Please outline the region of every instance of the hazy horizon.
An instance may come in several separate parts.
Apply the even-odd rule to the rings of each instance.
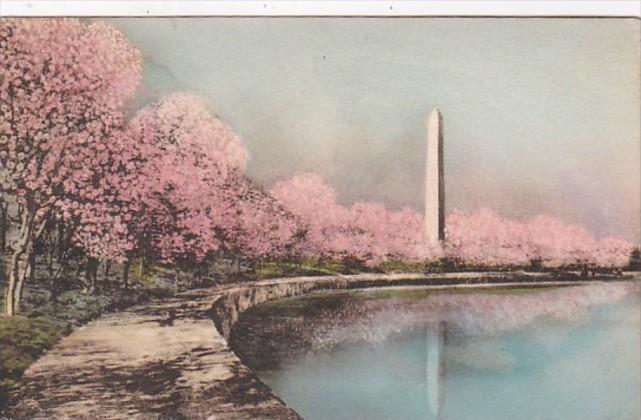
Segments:
[[[238,133],[249,149],[248,175],[267,187],[297,173],[311,171],[321,174],[336,190],[340,202],[379,201],[391,208],[410,206],[422,211],[425,149],[425,116],[437,105],[444,117],[446,210],[488,207],[507,217],[523,218],[546,212],[569,222],[583,225],[599,236],[613,234],[639,243],[641,232],[641,172],[639,20],[574,18],[190,18],[123,18],[106,20],[117,27],[144,53],[144,79],[137,107],[175,90],[190,90],[203,96],[215,112]]]

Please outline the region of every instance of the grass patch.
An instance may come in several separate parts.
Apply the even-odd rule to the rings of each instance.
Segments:
[[[162,295],[163,292],[152,289],[138,290],[117,290],[110,293],[96,296],[76,291],[65,292],[59,298],[57,303],[47,303],[41,291],[26,291],[24,303],[27,309],[12,317],[0,316],[0,416],[7,403],[10,394],[27,368],[64,336],[69,334],[77,327],[101,315],[102,313],[119,309]],[[0,303],[0,310],[4,309]]]
[[[381,271],[385,273],[422,273],[427,271],[432,266],[423,262],[409,262],[397,260],[387,260],[379,264],[377,268]]]
[[[266,279],[284,277],[315,276],[345,274],[356,274],[362,272],[361,268],[351,264],[341,261],[333,260],[325,260],[308,258],[297,263],[293,262],[277,261],[270,261],[259,263],[254,270],[251,277],[258,279]]]
[[[7,400],[9,391],[14,387],[24,371],[43,353],[63,336],[69,333],[71,326],[67,321],[45,316],[39,316],[33,317],[21,315],[0,318],[0,407],[4,406]]]

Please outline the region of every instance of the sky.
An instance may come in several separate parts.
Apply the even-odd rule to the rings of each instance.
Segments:
[[[213,111],[240,136],[249,149],[248,175],[266,187],[301,172],[316,172],[335,188],[339,202],[348,205],[357,201],[379,201],[393,209],[410,206],[422,212],[426,139],[425,118],[436,105],[443,112],[446,211],[491,208],[503,216],[522,220],[544,212],[584,226],[598,236],[615,235],[638,243],[641,235],[641,113],[640,20],[634,19],[554,18],[127,18],[107,20],[125,33],[144,55],[143,85],[135,108],[175,91],[192,91],[203,96]]]

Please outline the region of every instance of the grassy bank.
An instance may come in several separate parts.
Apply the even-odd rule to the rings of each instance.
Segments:
[[[248,271],[247,275],[255,279],[264,279],[284,277],[315,276],[332,275],[342,274],[344,275],[351,274],[356,274],[364,271],[364,267],[337,260],[322,260],[308,258],[295,263],[283,261],[270,261],[257,263],[253,271]]]

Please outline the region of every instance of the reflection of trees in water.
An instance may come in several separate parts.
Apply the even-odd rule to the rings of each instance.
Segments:
[[[419,331],[438,331],[437,337],[450,336],[450,341],[456,341],[456,336],[475,337],[496,335],[528,325],[536,318],[544,316],[571,322],[581,322],[588,306],[618,301],[631,293],[639,293],[639,283],[617,283],[569,287],[520,293],[502,292],[454,293],[440,292],[421,299],[408,298],[406,289],[402,297],[376,297],[376,293],[369,295],[329,294],[269,303],[250,310],[242,314],[231,335],[231,345],[239,356],[251,367],[257,370],[275,369],[285,360],[303,356],[308,352],[326,351],[335,347],[361,342],[382,343],[393,335]]]
[[[303,356],[307,353],[328,350],[341,343],[333,337],[333,331],[341,331],[355,323],[361,323],[376,313],[396,306],[399,311],[401,302],[390,302],[385,299],[359,299],[347,293],[310,296],[296,299],[290,299],[264,304],[242,313],[238,321],[233,327],[230,338],[230,345],[246,364],[256,370],[269,370],[277,368],[281,363],[289,359]],[[360,335],[365,336],[367,341],[372,341],[364,330]]]

